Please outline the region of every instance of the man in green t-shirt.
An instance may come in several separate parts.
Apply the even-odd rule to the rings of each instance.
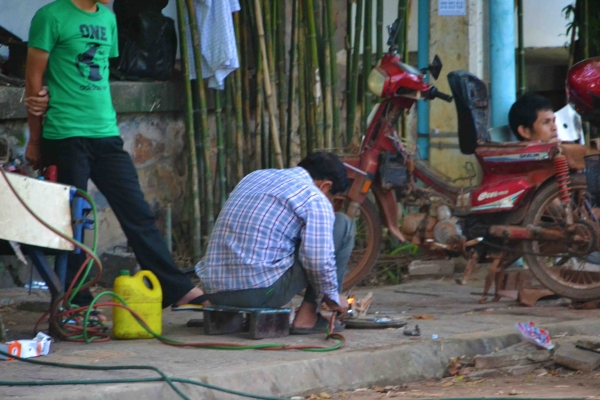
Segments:
[[[110,0],[56,0],[39,10],[33,18],[30,30],[26,77],[26,91],[30,137],[25,156],[35,168],[57,165],[59,182],[86,190],[90,178],[106,198],[122,227],[141,267],[153,271],[160,281],[163,291],[163,305],[194,303],[203,293],[177,268],[155,223],[155,218],[141,190],[136,170],[128,153],[124,150],[111,97],[109,81],[109,58],[118,56],[118,40],[115,15],[105,6]],[[67,287],[85,260],[85,254],[71,254],[69,258],[67,273]],[[43,98],[47,94],[42,88],[44,75],[48,84],[49,104],[42,130]],[[81,306],[90,304],[92,297],[88,290],[79,293],[73,302]]]

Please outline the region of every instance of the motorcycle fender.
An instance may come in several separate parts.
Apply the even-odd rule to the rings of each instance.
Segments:
[[[391,190],[384,190],[381,186],[381,182],[377,181],[373,183],[371,187],[379,209],[381,219],[384,225],[389,231],[393,235],[402,242],[406,241],[405,237],[401,233],[398,226],[398,207],[394,192]]]

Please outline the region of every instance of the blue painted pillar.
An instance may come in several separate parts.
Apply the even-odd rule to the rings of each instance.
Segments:
[[[514,0],[489,0],[489,26],[490,48],[491,98],[491,117],[492,127],[498,127],[508,124],[508,111],[516,99],[516,75],[515,52]]]
[[[418,69],[427,68],[429,64],[429,47],[430,9],[430,0],[418,0]],[[424,160],[429,160],[429,103],[420,99],[417,104],[417,144],[420,158]]]

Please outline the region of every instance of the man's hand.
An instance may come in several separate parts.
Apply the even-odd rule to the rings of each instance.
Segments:
[[[339,301],[341,305],[339,305],[335,302],[334,301],[327,298],[324,299],[325,302],[330,310],[331,310],[338,313],[341,318],[342,316],[342,318],[347,314],[348,310],[348,300],[346,296],[340,293],[339,297]]]
[[[40,169],[41,165],[41,155],[40,144],[31,140],[26,147],[25,157],[35,170]]]
[[[35,96],[30,96],[25,99],[25,104],[28,111],[31,114],[38,117],[44,116],[49,106],[49,98],[48,94],[49,94],[47,90],[42,90]]]

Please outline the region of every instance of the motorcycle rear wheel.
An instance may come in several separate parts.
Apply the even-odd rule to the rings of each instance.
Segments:
[[[343,283],[343,291],[349,290],[352,287],[361,282],[374,266],[377,260],[382,242],[382,224],[375,205],[370,200],[366,199],[360,206],[355,218],[355,245],[351,256],[347,266],[346,273]],[[336,212],[341,212],[346,213],[350,202],[349,198],[343,197],[336,197],[334,200],[334,207]]]
[[[570,256],[566,257],[548,256],[544,257],[526,253],[524,257],[532,273],[543,285],[558,295],[577,301],[589,301],[600,299],[600,266],[589,262],[590,256],[582,257]],[[523,225],[546,226],[563,224],[565,218],[564,211],[559,204],[559,190],[557,182],[552,182],[538,193],[534,198],[530,206]],[[572,174],[571,179],[571,202],[576,222],[584,217],[589,217],[589,213],[585,209],[583,202],[586,197],[586,187],[585,176],[581,174]],[[568,252],[567,246],[561,243],[545,241],[524,241],[523,246],[524,252],[539,254],[549,249],[555,254]]]

